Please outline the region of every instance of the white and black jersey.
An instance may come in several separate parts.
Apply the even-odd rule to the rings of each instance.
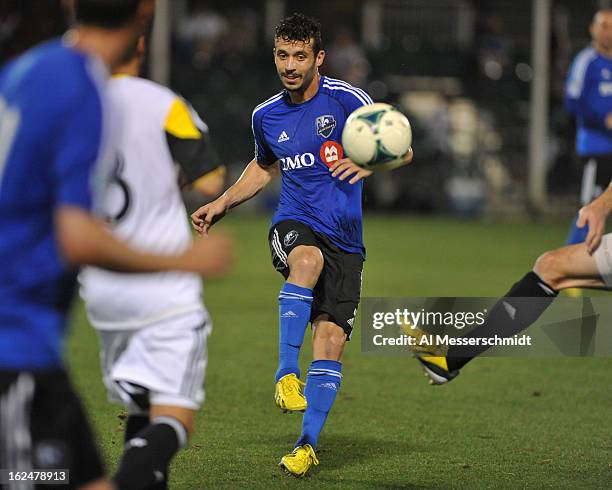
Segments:
[[[192,238],[185,208],[177,181],[178,172],[182,170],[189,181],[193,181],[218,165],[215,159],[205,153],[209,147],[207,127],[189,105],[172,91],[151,81],[129,76],[119,76],[110,81],[110,94],[123,119],[115,171],[103,198],[101,213],[108,222],[112,233],[135,249],[145,252],[170,255],[180,253],[190,246]],[[80,275],[81,295],[85,301],[89,319],[95,328],[107,330],[135,329],[174,317],[184,317],[193,322],[192,313],[200,311],[204,318],[201,279],[194,273],[172,272],[128,274],[113,272],[94,267],[85,267]]]

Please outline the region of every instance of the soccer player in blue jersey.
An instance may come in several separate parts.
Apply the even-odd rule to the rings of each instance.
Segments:
[[[575,116],[577,125],[576,146],[577,153],[584,165],[580,199],[583,206],[590,202],[606,188],[612,179],[612,9],[603,9],[596,12],[590,27],[592,45],[580,51],[573,61],[567,78],[565,100],[568,111]],[[581,243],[589,229],[576,227],[577,217],[570,231],[567,244]]]
[[[255,157],[247,166],[240,178],[221,197],[192,213],[192,224],[198,232],[206,234],[211,225],[229,210],[252,197],[280,173],[282,181],[280,200],[268,235],[273,265],[286,279],[279,296],[280,343],[275,395],[277,406],[285,411],[305,411],[301,433],[292,452],[281,459],[281,466],[296,476],[304,476],[312,465],[318,463],[315,451],[320,433],[340,387],[342,376],[342,352],[351,332],[360,298],[362,265],[366,254],[362,241],[362,179],[372,173],[344,158],[340,139],[346,119],[357,108],[373,102],[363,90],[318,74],[325,57],[318,22],[301,14],[295,14],[281,21],[275,32],[274,62],[284,90],[255,107],[251,118],[255,142]],[[298,358],[308,321],[313,325],[313,359],[304,384],[300,379]],[[413,157],[410,149],[403,162],[408,164]]]
[[[112,110],[104,93],[108,70],[122,61],[134,49],[143,29],[142,7],[151,0],[77,0],[75,4],[76,24],[62,40],[55,40],[35,48],[3,67],[0,76],[0,468],[17,471],[69,469],[69,488],[105,489],[114,487],[103,478],[103,467],[84,413],[63,367],[62,354],[66,318],[75,283],[78,264],[91,264],[115,270],[144,272],[174,269],[214,274],[225,268],[223,242],[211,248],[211,244],[200,243],[177,255],[168,256],[140,253],[116,240],[93,215],[94,187],[102,185],[104,173],[115,163],[112,126],[121,122],[112,120]],[[14,482],[8,488],[30,488],[29,482]],[[143,480],[154,476],[143,471],[139,474]]]

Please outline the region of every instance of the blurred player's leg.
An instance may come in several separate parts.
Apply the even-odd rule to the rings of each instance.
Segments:
[[[132,423],[126,427],[126,446],[118,469],[113,479],[120,490],[129,489],[164,490],[168,488],[168,467],[175,454],[186,445],[189,433],[187,429],[193,427],[196,411],[182,407],[153,405],[150,411],[150,417],[143,418],[142,416],[130,417]],[[137,432],[133,433],[137,428],[142,424],[142,426]]]
[[[547,252],[538,258],[533,270],[516,283],[504,297],[494,305],[484,324],[471,331],[465,338],[490,337],[509,337],[518,333],[533,324],[553,301],[558,291],[570,288],[610,289],[612,285],[612,258],[609,252],[612,241],[612,233],[603,236],[601,245],[591,257],[584,244],[574,245]],[[453,379],[457,375],[459,370],[474,358],[486,350],[487,346],[451,346],[446,356],[429,355],[417,352],[417,358],[425,369],[433,384],[442,384]],[[535,301],[525,301],[525,298],[533,298]],[[514,298],[522,298],[516,302]]]
[[[530,271],[507,292],[503,299],[497,302],[492,309],[484,324],[465,335],[469,338],[500,336],[509,337],[523,330],[535,322],[552,302],[557,295],[557,291],[536,272]],[[459,369],[476,356],[485,351],[488,347],[480,346],[471,346],[466,349],[456,349],[451,345],[447,356],[448,366],[450,371]],[[534,301],[525,301],[524,298],[534,298]],[[512,300],[519,297],[518,301]]]
[[[206,315],[201,312],[194,312],[138,329],[125,331],[99,330],[102,349],[102,362],[105,382],[112,401],[122,401],[128,408],[129,416],[126,422],[126,445],[117,471],[113,479],[120,490],[129,489],[162,490],[168,487],[168,467],[175,454],[187,444],[189,434],[193,431],[195,413],[204,399],[203,382],[206,363],[206,351],[207,337],[211,328]]]

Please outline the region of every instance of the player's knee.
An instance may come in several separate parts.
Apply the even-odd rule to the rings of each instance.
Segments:
[[[291,260],[290,265],[291,273],[315,278],[319,276],[323,268],[324,261],[321,252],[312,246],[312,249],[302,250]]]
[[[562,254],[559,250],[544,252],[536,261],[533,270],[539,277],[551,287],[556,290],[558,290],[564,278],[563,267],[564,261]]]
[[[337,335],[336,334],[329,337],[326,342],[326,352],[330,358],[336,359],[340,358],[345,346],[346,340],[346,336],[344,333]]]
[[[328,341],[332,346],[337,347],[342,347],[345,345],[347,337],[345,332],[339,327],[333,330],[330,335]]]

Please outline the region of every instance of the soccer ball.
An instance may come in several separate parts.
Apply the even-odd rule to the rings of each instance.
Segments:
[[[389,104],[383,103],[375,103],[360,107],[351,113],[345,124],[342,136],[342,146],[347,156],[356,164],[372,170],[385,164],[390,164],[401,159],[409,149],[412,142],[412,133],[409,121],[402,113]]]

